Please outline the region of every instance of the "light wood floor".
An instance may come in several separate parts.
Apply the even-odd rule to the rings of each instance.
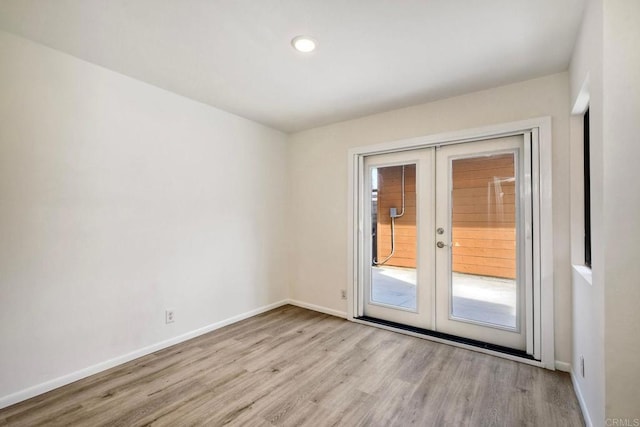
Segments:
[[[0,411],[0,425],[172,426],[195,425],[237,425],[260,426],[278,425],[343,426],[575,426],[584,425],[568,375],[350,322],[293,306],[284,306],[63,387]]]

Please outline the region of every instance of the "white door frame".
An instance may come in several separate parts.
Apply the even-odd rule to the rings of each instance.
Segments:
[[[445,245],[436,252],[436,314],[437,318],[436,331],[448,333],[513,348],[519,348],[537,359],[535,343],[525,326],[534,322],[530,307],[534,306],[532,292],[526,292],[529,288],[533,289],[532,274],[532,253],[533,243],[531,213],[531,170],[525,166],[531,163],[530,150],[524,150],[525,144],[530,143],[530,131],[526,135],[520,134],[514,136],[443,146],[436,150],[436,182],[440,183],[437,189],[435,206],[436,216],[436,226],[442,228],[444,232],[439,238]],[[516,329],[495,325],[489,325],[469,319],[457,318],[453,315],[452,296],[453,274],[453,222],[452,218],[453,210],[453,159],[478,158],[495,154],[509,154],[512,159],[516,181],[515,226],[517,247],[516,272]]]
[[[533,251],[534,303],[533,324],[526,328],[534,330],[529,335],[537,345],[533,360],[441,339],[381,325],[377,326],[428,339],[442,342],[550,369],[555,369],[554,326],[553,241],[552,216],[552,176],[551,117],[542,117],[526,120],[389,142],[349,149],[348,158],[349,186],[348,193],[348,240],[347,319],[356,322],[362,322],[358,318],[363,299],[361,288],[358,284],[364,276],[364,241],[366,234],[363,226],[362,215],[364,211],[364,156],[489,139],[503,136],[524,134],[526,139],[530,134],[532,145],[532,195],[534,224],[538,224],[533,234]]]
[[[419,245],[420,240],[427,241],[435,239],[434,213],[431,208],[435,205],[434,176],[432,172],[434,168],[435,156],[434,150],[412,150],[382,155],[383,159],[368,157],[365,166],[386,167],[396,165],[403,165],[414,164],[416,169],[415,189],[416,199],[416,226],[417,232],[416,263],[416,310],[402,309],[396,306],[386,307],[382,304],[374,302],[367,304],[367,291],[372,291],[370,286],[364,286],[364,297],[362,301],[363,306],[356,311],[359,314],[368,310],[368,316],[382,318],[399,323],[408,324],[423,328],[432,329],[435,324],[435,316],[432,307],[434,303],[434,278],[428,271],[433,269],[436,252],[434,245]],[[371,209],[370,199],[367,198],[364,208],[365,228],[370,229]],[[371,238],[364,238],[364,254],[371,254]],[[371,283],[371,269],[365,268],[363,272],[363,280],[367,283]],[[364,181],[366,194],[371,194],[369,172],[364,171],[369,175]],[[371,264],[367,258],[367,265]]]

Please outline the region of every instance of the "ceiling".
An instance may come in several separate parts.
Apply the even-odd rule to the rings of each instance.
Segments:
[[[293,132],[325,124],[533,78],[567,69],[581,19],[584,0],[161,0],[0,0],[0,28],[123,74],[286,132]],[[317,51],[304,55],[292,49],[289,41],[298,34],[312,35],[318,42]]]

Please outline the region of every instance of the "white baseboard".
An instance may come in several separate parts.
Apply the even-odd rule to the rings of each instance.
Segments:
[[[570,363],[560,361],[556,360],[555,363],[555,369],[559,371],[570,373],[571,373],[571,367]]]
[[[282,300],[226,319],[166,340],[145,347],[134,351],[76,371],[71,373],[22,390],[0,398],[0,409],[7,407],[14,404],[63,386],[119,365],[185,341],[226,326],[273,309],[290,303],[290,300]]]
[[[571,371],[570,374],[574,390],[582,412],[586,427],[593,427],[593,424],[581,390],[576,380],[575,372]]]
[[[347,313],[345,312],[336,310],[313,304],[303,302],[297,300],[289,299],[288,302],[289,304],[304,308],[323,313],[338,317],[347,319]]]

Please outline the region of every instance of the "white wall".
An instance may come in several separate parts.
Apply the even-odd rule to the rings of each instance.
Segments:
[[[640,264],[638,260],[640,193],[636,184],[640,146],[638,139],[640,132],[640,53],[637,48],[640,32],[637,22],[640,17],[640,3],[634,0],[589,0],[570,69],[572,93],[572,102],[580,104],[581,95],[588,92],[590,109],[592,248],[592,276],[576,266],[573,277],[574,363],[576,367],[580,356],[585,358],[585,378],[574,370],[573,374],[576,390],[583,401],[585,416],[595,425],[632,425],[640,420],[640,370],[637,363],[640,350],[640,335],[637,331],[640,315],[637,306],[640,296]],[[572,156],[572,221],[575,225],[572,232],[572,261],[579,266],[583,261],[582,139],[581,118],[572,118],[571,136]]]
[[[7,402],[32,387],[214,323],[288,298],[284,237],[286,212],[286,135],[279,132],[79,60],[0,31],[0,317],[0,402]],[[165,326],[164,308],[175,308],[177,322]]]
[[[622,418],[640,423],[640,333],[638,329],[640,323],[640,198],[638,166],[640,161],[640,47],[640,0],[608,0],[603,2],[604,13],[603,36],[604,43],[603,58],[603,203],[604,229],[605,321],[605,414],[608,419]]]
[[[339,123],[291,135],[289,149],[291,202],[288,220],[291,224],[291,295],[293,299],[335,310],[346,312],[346,301],[340,299],[340,289],[346,289],[347,275],[347,151],[351,147],[507,122],[548,115],[552,116],[553,138],[553,225],[556,238],[554,255],[556,360],[567,363],[571,361],[571,292],[569,239],[569,85],[567,72],[555,75],[452,98]]]
[[[573,338],[572,377],[588,423],[598,426],[604,423],[605,374],[604,369],[604,265],[603,220],[603,198],[602,77],[602,0],[587,0],[582,24],[570,66],[570,79],[572,108],[576,114],[571,120],[571,184],[572,262],[575,266],[572,277],[573,281]],[[590,120],[591,175],[592,273],[584,267],[584,245],[583,146],[582,115],[587,105],[582,101],[586,96],[589,100]],[[584,357],[585,377],[580,374],[580,357]]]

